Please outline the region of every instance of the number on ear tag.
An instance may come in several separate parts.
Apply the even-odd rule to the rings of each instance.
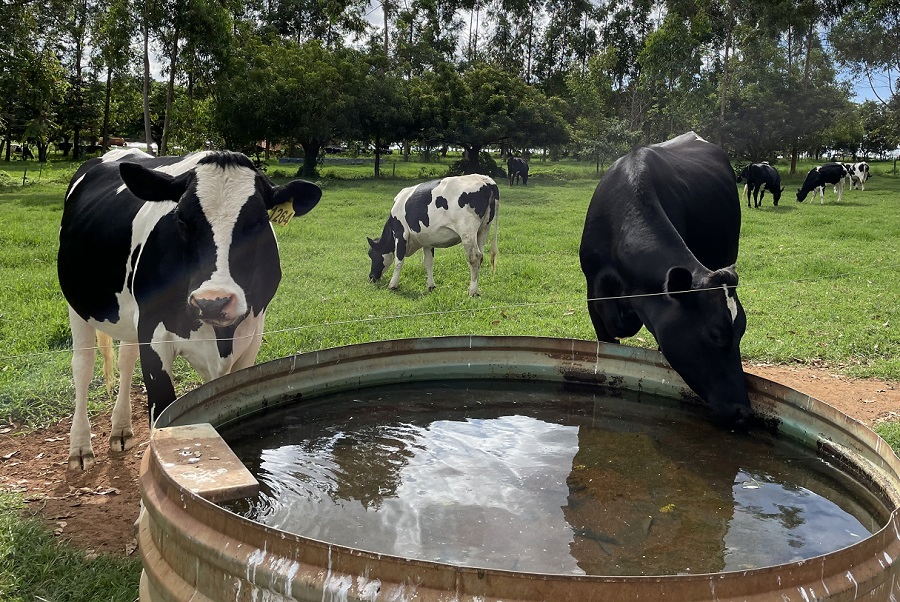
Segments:
[[[287,226],[290,222],[295,213],[293,207],[293,201],[289,201],[273,207],[269,212],[270,221],[281,226]]]

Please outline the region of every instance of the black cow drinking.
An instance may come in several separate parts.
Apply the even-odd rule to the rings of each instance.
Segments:
[[[581,267],[586,278],[589,313],[599,340],[610,342],[635,335],[643,324],[654,335],[665,358],[697,395],[709,405],[717,417],[729,424],[745,422],[751,412],[741,361],[739,345],[747,320],[736,291],[738,280],[734,265],[737,258],[741,216],[735,175],[723,150],[690,132],[666,142],[640,148],[616,161],[599,182],[587,212],[580,250]]]

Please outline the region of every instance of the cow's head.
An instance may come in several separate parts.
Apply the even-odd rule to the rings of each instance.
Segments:
[[[742,167],[740,165],[736,170],[736,182],[739,183],[748,178],[750,166],[749,164]]]
[[[175,201],[175,208],[163,219],[168,228],[172,257],[177,257],[177,265],[162,266],[183,284],[184,302],[197,319],[217,327],[233,326],[252,310],[258,314],[274,295],[281,277],[278,249],[267,211],[280,203],[291,202],[296,216],[310,212],[322,196],[318,185],[300,179],[278,187],[256,170],[246,156],[236,153],[224,152],[210,154],[200,159],[194,168],[175,176],[134,163],[121,163],[120,174],[131,193],[146,201]]]
[[[386,236],[375,239],[367,238],[369,245],[369,249],[368,254],[371,260],[371,267],[369,277],[369,281],[373,283],[378,281],[382,277],[384,270],[393,263],[395,249],[393,240]]]
[[[785,187],[781,187],[780,189],[776,187],[772,190],[773,202],[774,206],[778,206],[779,201],[781,196],[785,189]]]
[[[718,419],[729,424],[744,424],[750,416],[751,412],[741,360],[739,345],[746,328],[746,316],[736,292],[738,278],[733,266],[712,272],[707,270],[697,276],[685,267],[673,267],[668,270],[665,286],[666,307],[661,318],[654,321],[654,334],[665,357],[692,390],[708,404]]]

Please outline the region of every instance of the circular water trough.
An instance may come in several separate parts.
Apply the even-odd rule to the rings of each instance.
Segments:
[[[242,481],[242,467],[212,429],[277,405],[360,387],[400,382],[478,378],[515,379],[598,384],[680,399],[693,397],[687,387],[657,351],[579,340],[527,337],[478,337],[474,336],[399,340],[353,345],[289,357],[254,366],[203,385],[176,401],[160,415],[143,462],[140,479],[143,507],[137,533],[144,567],[140,587],[141,601],[209,600],[222,601],[298,600],[371,601],[525,601],[582,602],[624,600],[780,600],[893,600],[900,597],[896,561],[900,555],[900,461],[886,443],[871,430],[830,406],[777,383],[748,374],[748,388],[755,413],[779,432],[828,457],[868,489],[890,515],[884,528],[853,545],[812,559],[744,571],[689,575],[625,577],[553,575],[463,567],[372,553],[290,534],[235,515],[213,503],[232,494],[243,495],[254,486]]]

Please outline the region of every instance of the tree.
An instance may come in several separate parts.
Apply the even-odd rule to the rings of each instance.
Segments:
[[[40,161],[46,161],[47,148],[57,129],[55,110],[61,105],[69,84],[66,80],[63,67],[54,53],[48,48],[33,57],[24,70],[18,96],[20,103],[19,117],[24,119],[23,137],[34,142],[38,147],[38,156]]]
[[[830,31],[829,40],[835,51],[836,58],[841,65],[850,68],[854,76],[867,79],[872,84],[874,73],[883,72],[889,74],[889,80],[891,96],[897,95],[895,76],[900,70],[900,4],[891,0],[855,0],[842,7],[840,20]],[[872,89],[883,105],[889,104],[891,99],[879,96],[873,84]]]
[[[442,93],[446,95],[447,120],[444,132],[445,142],[460,146],[465,150],[466,163],[464,167],[464,173],[481,173],[480,154],[487,146],[516,143],[526,146],[537,141],[546,144],[566,140],[566,131],[561,117],[552,104],[536,89],[527,85],[519,79],[486,64],[480,64],[459,75],[446,73]],[[530,134],[532,128],[538,140]]]
[[[134,56],[131,50],[131,40],[137,31],[137,23],[133,16],[131,2],[127,0],[111,0],[105,11],[99,15],[96,29],[95,42],[98,49],[100,61],[106,68],[106,76],[103,115],[103,122],[101,134],[103,151],[108,148],[108,140],[110,133],[110,117],[114,75],[124,74]]]
[[[358,129],[358,136],[352,137],[372,142],[375,154],[375,176],[379,177],[382,151],[391,143],[406,139],[411,122],[410,106],[407,81],[402,79],[387,69],[385,57],[379,51],[378,55],[368,57],[371,62],[369,69],[362,77],[362,89],[366,90],[366,94],[358,96],[356,112],[359,118],[354,120]]]
[[[148,18],[152,19],[150,30],[154,32],[164,48],[167,62],[167,95],[162,138],[159,149],[159,154],[167,154],[171,129],[176,78],[179,72],[184,72],[186,67],[179,62],[183,52],[194,60],[204,56],[214,62],[224,62],[224,55],[232,41],[232,25],[231,14],[224,4],[224,0],[159,0],[162,4],[158,6],[159,12],[148,13]]]
[[[614,60],[614,53],[608,51],[603,55],[598,55],[591,58],[586,71],[570,73],[567,79],[571,108],[570,127],[577,154],[581,156],[593,158],[598,174],[603,164],[625,154],[640,138],[640,134],[629,129],[626,121],[616,116],[614,102],[613,78],[609,73],[609,68]]]
[[[356,107],[355,93],[362,89],[362,71],[367,63],[353,50],[328,51],[318,40],[298,45],[292,41],[275,41],[270,46],[258,40],[244,38],[241,43],[241,54],[216,86],[216,121],[225,135],[226,143],[247,144],[260,140],[301,145],[304,159],[302,172],[305,177],[315,177],[320,150],[333,139],[353,130]]]

